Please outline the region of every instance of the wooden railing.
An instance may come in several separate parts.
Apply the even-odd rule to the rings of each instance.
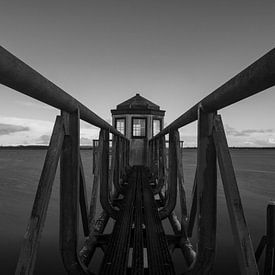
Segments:
[[[259,273],[250,234],[246,222],[232,162],[221,117],[216,112],[221,109],[275,85],[275,49],[273,49],[212,93],[203,99],[169,125],[149,141],[149,164],[156,180],[156,193],[160,194],[163,206],[159,211],[160,217],[164,218],[168,217],[176,235],[174,247],[180,247],[189,265],[188,274],[209,274],[213,270],[216,245],[217,181],[217,159],[221,175],[237,254],[240,273],[250,275]],[[188,216],[183,181],[183,171],[178,129],[196,120],[198,121],[197,149],[197,165],[192,197],[191,209]],[[275,268],[273,264],[275,258],[273,254],[275,225],[274,210],[268,210],[267,233],[263,238],[256,253],[258,259],[266,245],[265,274],[274,274]],[[195,219],[197,219],[198,241],[196,255],[189,240],[192,235]],[[181,213],[181,222],[180,224],[173,211],[176,204],[177,188],[179,192]],[[169,135],[169,149],[164,147],[166,135]],[[168,185],[167,190],[164,195],[162,191],[164,185]],[[164,150],[169,150],[168,160]],[[166,162],[169,162],[168,168]]]
[[[34,271],[37,253],[46,217],[53,184],[59,160],[60,160],[60,250],[64,266],[69,274],[90,274],[87,259],[91,257],[96,247],[100,246],[105,239],[101,235],[110,217],[116,219],[119,208],[115,207],[113,200],[118,194],[113,185],[123,190],[123,178],[129,163],[129,140],[113,127],[71,96],[0,46],[0,83],[22,93],[61,110],[61,115],[57,116],[54,126],[37,190],[30,218],[21,249],[15,274],[32,274]],[[86,190],[85,177],[80,154],[80,119],[100,128],[99,144],[95,163],[94,182],[89,206]],[[79,205],[81,212],[83,230],[86,240],[84,247],[78,252],[79,230]],[[96,208],[98,196],[98,187],[100,183],[100,201],[104,211],[96,222]],[[109,165],[109,138],[111,132],[113,136],[113,144],[111,152],[112,158],[111,165]],[[118,150],[113,150],[118,147]]]

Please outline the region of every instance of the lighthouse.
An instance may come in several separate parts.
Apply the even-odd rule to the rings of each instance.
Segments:
[[[148,140],[150,139],[160,131],[161,131],[163,127],[165,111],[160,109],[158,105],[145,98],[138,93],[136,95],[125,101],[117,105],[116,109],[111,109],[112,117],[112,122],[113,126],[130,140],[130,165],[147,165],[147,154]]]

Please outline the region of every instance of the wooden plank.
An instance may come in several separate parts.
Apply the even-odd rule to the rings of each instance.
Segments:
[[[46,217],[49,201],[51,194],[53,182],[55,177],[56,171],[64,137],[63,122],[62,118],[59,116],[57,116],[49,145],[44,163],[37,190],[30,218],[26,232],[24,236],[24,240],[21,249],[17,265],[15,274],[33,274],[38,250],[41,237]]]
[[[69,115],[69,135],[65,135],[63,145],[60,163],[60,251],[64,267],[69,274],[87,274],[87,270],[79,261],[77,252],[78,246],[78,216],[79,210],[78,206],[79,196],[79,134],[80,130],[79,125],[79,110],[70,114]]]
[[[239,265],[241,274],[258,274],[258,270],[254,253],[254,251],[249,232],[246,222],[239,192],[237,183],[231,158],[227,142],[225,133],[220,115],[216,115],[214,121],[214,136],[215,144],[217,151],[218,155],[218,159],[223,185],[230,219],[237,255]]]
[[[159,212],[160,218],[163,219],[167,218],[175,208],[177,196],[177,165],[176,146],[175,131],[173,131],[169,133],[169,156],[168,187],[168,198],[165,203],[165,205]]]
[[[80,208],[81,212],[83,229],[84,235],[86,238],[89,234],[89,229],[88,210],[88,201],[87,197],[86,184],[84,171],[82,162],[81,155],[79,155],[79,166],[80,172],[79,170],[80,178],[79,183],[80,181],[79,196]]]
[[[216,153],[213,138],[213,123],[214,113],[205,113],[200,105],[198,111],[198,138],[197,171],[197,199],[198,207],[197,205],[198,213],[198,253],[195,262],[190,271],[191,274],[211,274],[214,265],[216,244],[216,222],[217,200],[217,178],[216,157]]]

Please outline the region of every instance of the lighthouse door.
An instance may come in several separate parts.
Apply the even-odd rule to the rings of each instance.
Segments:
[[[145,117],[132,117],[132,135],[130,145],[130,165],[145,165],[146,163],[146,154],[147,134],[147,118]]]

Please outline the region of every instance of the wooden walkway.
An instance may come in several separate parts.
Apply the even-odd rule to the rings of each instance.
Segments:
[[[171,257],[169,252],[166,238],[158,212],[157,206],[148,180],[149,174],[145,167],[139,166],[135,166],[130,173],[128,183],[128,188],[124,198],[124,205],[119,217],[114,227],[101,267],[100,274],[175,274]]]

